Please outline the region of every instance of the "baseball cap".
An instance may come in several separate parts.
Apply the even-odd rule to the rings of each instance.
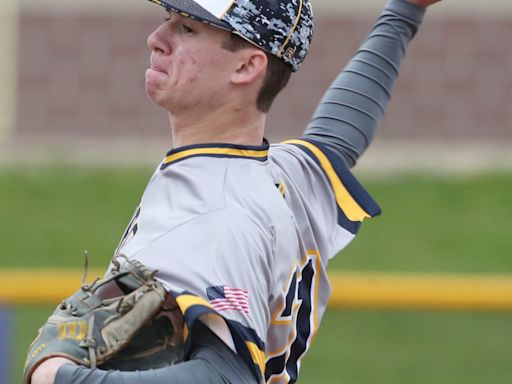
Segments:
[[[169,11],[175,12],[229,31],[240,36],[263,50],[280,58],[291,66],[293,71],[297,71],[304,60],[309,50],[314,28],[313,21],[313,13],[309,0],[148,0],[164,7]]]

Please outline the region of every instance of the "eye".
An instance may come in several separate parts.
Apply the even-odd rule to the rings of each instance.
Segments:
[[[183,24],[182,25],[181,27],[184,32],[188,34],[196,32],[192,29],[192,28],[187,25]]]
[[[163,19],[167,22],[171,20],[171,17],[169,16],[167,16]]]

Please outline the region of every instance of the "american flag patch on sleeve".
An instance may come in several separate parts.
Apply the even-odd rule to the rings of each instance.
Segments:
[[[222,285],[218,286],[212,286],[207,288],[206,291],[207,297],[214,309],[218,311],[231,310],[235,310],[249,313],[248,291],[236,288],[232,288],[226,285]]]

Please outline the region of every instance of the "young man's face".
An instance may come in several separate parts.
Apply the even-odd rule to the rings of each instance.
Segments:
[[[146,72],[146,85],[147,93],[155,103],[172,112],[179,112],[185,109],[197,108],[201,106],[214,107],[227,88],[231,72],[235,65],[235,53],[222,48],[222,44],[229,36],[229,32],[208,25],[174,13],[169,13],[169,18],[148,37],[148,45],[152,51],[150,62],[150,67]]]

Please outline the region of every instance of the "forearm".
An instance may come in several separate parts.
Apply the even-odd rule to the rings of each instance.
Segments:
[[[350,62],[331,85],[323,97],[304,133],[304,137],[320,141],[343,158],[347,165],[353,166],[372,140],[390,99],[391,92],[398,76],[400,65],[405,55],[407,47],[421,23],[425,11],[423,7],[412,4],[404,0],[390,0],[388,4],[369,35]]]
[[[194,329],[196,342],[192,350],[190,360],[179,364],[151,370],[126,372],[118,371],[108,371],[97,369],[90,369],[80,366],[64,365],[58,371],[54,384],[145,384],[194,384],[198,383],[215,384],[235,383],[240,384],[255,384],[256,380],[244,361],[202,325]]]
[[[88,369],[82,366],[63,365],[59,370],[54,384],[66,384],[70,383],[77,384],[142,384],[146,383],[157,384],[181,384],[204,383],[223,383],[218,378],[218,374],[212,374],[210,367],[206,361],[199,360],[195,360],[172,366],[151,370],[127,372],[115,371],[106,371],[98,369]]]

